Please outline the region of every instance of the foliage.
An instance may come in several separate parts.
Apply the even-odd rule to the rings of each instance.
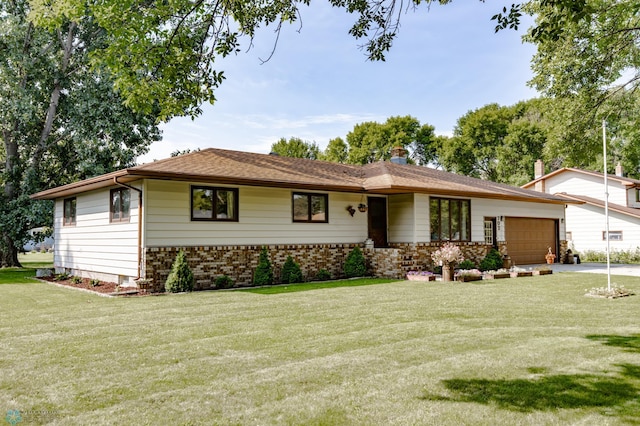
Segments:
[[[101,286],[100,285],[100,280],[98,279],[91,279],[89,282],[89,284],[93,287]]]
[[[300,283],[304,281],[302,272],[298,263],[293,260],[292,256],[289,255],[286,260],[282,268],[280,280],[283,283],[289,284],[290,283]]]
[[[234,282],[230,277],[225,274],[226,275],[217,276],[214,282],[215,288],[220,289],[225,289],[232,288],[234,284]]]
[[[431,257],[435,264],[441,266],[445,264],[449,264],[454,265],[464,260],[460,247],[453,243],[447,242],[443,246],[432,253]]]
[[[344,273],[347,278],[357,277],[361,277],[366,275],[366,262],[363,254],[361,249],[357,245],[353,250],[349,252],[345,261],[344,266]]]
[[[113,89],[112,76],[109,71],[101,67],[90,68],[90,56],[108,41],[105,33],[91,16],[77,15],[59,19],[44,26],[35,25],[29,18],[36,18],[42,7],[39,1],[0,2],[0,98],[3,106],[0,110],[0,137],[2,141],[0,174],[0,265],[18,265],[17,250],[28,238],[28,229],[52,224],[53,204],[49,201],[32,201],[28,196],[35,192],[129,166],[135,163],[136,156],[146,152],[150,143],[160,137],[153,111],[147,114],[135,112],[123,105],[121,96]],[[56,6],[62,6],[62,2],[55,2]]]
[[[188,292],[193,290],[194,280],[193,274],[188,264],[185,252],[181,249],[177,255],[175,260],[172,266],[171,271],[165,283],[165,290],[172,293],[183,292]]]
[[[316,280],[319,281],[326,281],[331,279],[331,274],[325,269],[320,269],[317,273],[315,277]]]
[[[636,264],[640,263],[640,247],[636,247],[635,249],[622,250],[616,249],[611,249],[609,253],[610,263],[632,264]],[[580,252],[580,258],[582,262],[606,262],[607,258],[606,251],[586,250]]]
[[[325,150],[321,155],[321,159],[332,162],[341,163],[346,163],[348,159],[348,147],[342,138],[338,137],[330,140]]]
[[[64,272],[62,273],[56,274],[54,277],[54,281],[63,281],[68,279],[71,277],[69,273]]]
[[[476,266],[474,262],[468,259],[466,259],[461,262],[458,265],[459,268],[465,270],[472,270],[477,267]]]
[[[493,248],[492,248],[483,259],[479,265],[479,269],[483,271],[488,271],[497,270],[503,267],[503,258],[499,251]]]
[[[477,277],[482,276],[482,272],[479,270],[474,268],[466,269],[468,268],[463,268],[457,271],[456,270],[455,276],[458,277]]]
[[[271,146],[271,152],[286,157],[313,159],[319,159],[320,155],[320,150],[318,146],[315,142],[306,142],[299,138],[293,137],[288,140],[288,141],[283,137]]]
[[[271,264],[268,253],[267,248],[263,246],[260,252],[259,257],[257,268],[254,272],[253,284],[261,286],[264,285],[271,285],[273,282],[273,273]]]
[[[411,159],[418,164],[426,165],[435,159],[435,128],[427,124],[421,125],[416,118],[409,116],[395,116],[387,119],[385,123],[369,122],[357,124],[352,131],[347,134],[346,138],[348,146],[348,157],[347,162],[351,164],[365,164],[389,159],[391,148],[399,146],[409,150]]]
[[[79,276],[72,276],[70,279],[71,283],[76,284],[80,284],[82,282],[82,278]]]
[[[616,298],[634,295],[635,293],[631,290],[625,288],[624,285],[619,286],[615,286],[607,287],[596,287],[589,290],[585,290],[587,296],[601,297],[608,298]]]
[[[438,162],[447,170],[466,175],[509,184],[521,185],[533,179],[533,165],[536,159],[543,158],[543,149],[547,139],[548,125],[544,115],[549,107],[550,100],[534,99],[508,107],[490,104],[469,112],[457,120],[453,137],[439,141],[437,152]]]

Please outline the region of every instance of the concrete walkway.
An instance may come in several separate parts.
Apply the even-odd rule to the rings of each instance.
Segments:
[[[556,263],[554,264],[544,266],[550,266],[554,273],[559,272],[579,272],[590,273],[607,274],[607,267],[606,263],[592,263],[570,264],[562,264]],[[610,266],[611,275],[640,276],[640,265],[634,264],[612,264]],[[532,265],[528,265],[526,268],[532,267]]]

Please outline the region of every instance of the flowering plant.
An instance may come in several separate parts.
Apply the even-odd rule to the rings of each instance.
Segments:
[[[409,271],[408,270],[407,275],[414,276],[412,275],[421,276],[426,276],[433,275],[433,273],[429,271]]]
[[[481,276],[482,272],[477,269],[469,269],[467,270],[464,269],[457,271],[455,275],[457,277],[474,277]]]
[[[462,253],[460,249],[457,245],[450,243],[445,243],[441,248],[432,253],[432,259],[435,263],[439,265],[450,264],[461,262],[464,260]]]

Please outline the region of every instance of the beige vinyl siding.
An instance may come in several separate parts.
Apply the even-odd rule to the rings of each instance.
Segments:
[[[637,199],[637,193],[638,189],[634,187],[630,187],[632,188],[627,189],[627,204],[625,204],[629,207],[636,208],[640,208],[640,203]]]
[[[430,242],[430,223],[429,200],[429,196],[424,194],[415,194],[414,198],[415,202],[414,207],[416,221],[415,228],[415,234],[416,242]]]
[[[602,234],[606,227],[604,212],[603,208],[587,204],[577,206],[569,205],[566,211],[567,231],[572,232],[572,249],[579,251],[591,250],[600,251],[606,251],[606,241],[602,239]],[[610,241],[610,246],[612,250],[632,250],[638,247],[640,239],[640,219],[609,210],[609,227],[610,231],[622,231],[623,235],[623,241]]]
[[[605,189],[604,188],[604,178],[568,171],[551,177],[546,180],[546,192],[551,194],[562,193],[587,196],[598,199],[604,200]],[[608,181],[609,202],[627,206],[627,192],[626,187],[619,182],[610,178]]]
[[[348,243],[363,242],[367,237],[367,214],[357,211],[352,218],[345,208],[351,204],[355,209],[361,201],[361,194],[329,192],[329,223],[293,223],[292,218],[292,190],[288,189],[222,185],[216,186],[239,188],[239,222],[190,221],[190,185],[204,185],[197,182],[174,182],[155,180],[149,180],[146,185],[146,225],[144,234],[145,245],[149,247],[173,246],[249,245],[272,244],[295,244]],[[297,191],[295,192],[309,192],[328,193],[319,191]]]
[[[95,273],[113,275],[112,279],[118,279],[118,276],[137,277],[138,235],[138,193],[131,190],[130,213],[130,222],[109,223],[110,188],[81,194],[76,197],[76,224],[72,226],[63,226],[63,199],[56,200],[55,208],[54,231],[55,244],[54,251],[54,265],[58,268],[63,268],[80,271],[91,271]]]
[[[390,195],[388,198],[388,241],[391,243],[416,243],[416,238],[415,225],[416,225],[414,205],[414,194],[402,194],[400,195]]]
[[[472,223],[472,241],[479,242],[484,241],[484,217],[516,217],[531,218],[564,219],[564,205],[498,200],[481,199],[473,198],[471,201]],[[504,226],[504,221],[500,222],[498,219],[497,228],[497,237],[498,241],[505,241]],[[564,239],[564,224],[560,223],[560,239]]]

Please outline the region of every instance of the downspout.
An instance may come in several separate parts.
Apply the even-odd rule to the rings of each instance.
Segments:
[[[142,251],[142,229],[143,207],[143,203],[142,190],[127,184],[119,182],[116,175],[113,179],[114,184],[133,190],[137,192],[139,197],[138,204],[138,248],[137,275],[136,279],[141,278]]]

